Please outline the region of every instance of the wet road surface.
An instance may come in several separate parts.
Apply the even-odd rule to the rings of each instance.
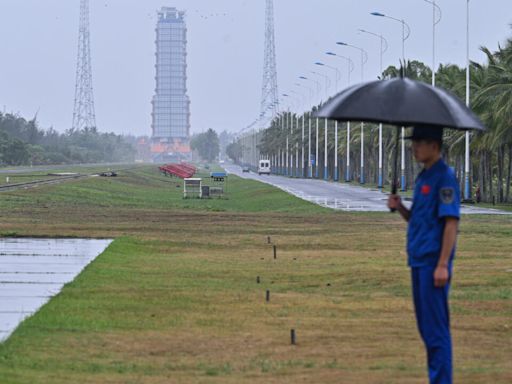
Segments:
[[[243,178],[255,180],[269,184],[300,198],[328,208],[339,210],[355,212],[390,212],[386,206],[387,200],[387,194],[375,189],[374,190],[351,184],[323,181],[325,180],[292,178],[273,175],[260,175],[253,173],[243,173],[241,167],[234,165],[226,165],[225,168],[227,172]],[[512,212],[507,212],[494,209],[490,209],[467,206],[461,206],[461,214],[512,214]],[[410,206],[411,202],[405,201],[404,204]]]
[[[19,323],[32,314],[59,292],[65,284],[70,282],[92,261],[109,246],[112,240],[60,239],[7,239],[0,239],[0,342],[4,341],[15,330]]]

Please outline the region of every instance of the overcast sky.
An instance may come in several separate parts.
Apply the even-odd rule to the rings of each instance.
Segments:
[[[252,122],[259,113],[262,79],[265,0],[91,0],[91,42],[97,125],[100,130],[139,135],[151,135],[151,100],[154,89],[154,64],[156,11],[162,6],[175,6],[187,12],[188,40],[188,87],[191,100],[192,132],[199,132],[210,127],[219,130],[238,131]],[[401,54],[401,27],[399,23],[369,15],[372,10],[407,20],[413,32],[406,44],[406,57],[431,63],[432,7],[422,0],[275,0],[275,22],[278,80],[280,93],[301,90],[294,85],[299,77],[315,69],[314,62],[319,60],[342,67],[343,62],[325,55],[326,50],[359,58],[356,51],[337,46],[335,41],[343,41],[366,48],[370,55],[365,70],[365,80],[375,79],[379,72],[379,40],[357,33],[358,27],[382,34],[389,40],[390,47],[384,58],[384,65],[397,64]],[[0,105],[6,112],[17,112],[30,119],[37,111],[41,126],[63,131],[71,127],[76,65],[76,56],[80,0],[0,0]],[[481,44],[493,49],[512,35],[512,0],[471,0],[471,60],[484,61],[484,56],[478,49]],[[438,62],[465,65],[465,40],[466,0],[437,0],[444,13],[438,29],[437,52]],[[353,80],[360,79],[359,69],[355,68]],[[324,68],[324,72],[334,78],[334,71]],[[311,102],[320,101],[323,92]],[[347,84],[344,77],[339,86]]]

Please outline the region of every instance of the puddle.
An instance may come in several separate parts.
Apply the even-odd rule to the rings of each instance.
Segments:
[[[108,247],[113,240],[70,239],[33,239],[27,238],[19,239],[7,238],[0,240],[0,342],[6,340],[23,320],[33,314],[61,290],[64,285],[70,282],[92,261]]]

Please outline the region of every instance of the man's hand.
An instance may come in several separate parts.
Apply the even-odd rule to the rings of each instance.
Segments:
[[[441,288],[445,286],[449,281],[450,277],[449,274],[448,267],[444,266],[437,266],[434,272],[434,277],[433,275],[434,281],[434,286],[437,288]]]
[[[402,203],[401,202],[401,197],[398,195],[393,195],[393,194],[389,196],[388,201],[388,208],[392,209],[397,210],[399,209]]]
[[[395,194],[391,194],[388,199],[388,204],[387,202],[388,208],[389,208],[393,211],[398,211],[400,214],[404,219],[404,220],[409,221],[410,216],[410,212],[402,203],[401,198],[399,195]]]

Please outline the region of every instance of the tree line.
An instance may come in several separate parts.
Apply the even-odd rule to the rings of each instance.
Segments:
[[[132,162],[135,158],[136,150],[130,142],[130,138],[112,133],[99,133],[96,128],[86,128],[82,130],[68,130],[61,134],[52,128],[45,130],[38,126],[37,119],[28,120],[15,114],[0,112],[0,165],[36,165],[59,164],[116,162]]]
[[[477,191],[482,201],[489,202],[511,202],[510,190],[512,174],[512,39],[508,39],[504,46],[492,51],[485,47],[480,48],[487,58],[487,63],[470,62],[470,103],[473,110],[484,122],[488,130],[482,133],[471,132],[471,181],[473,194]],[[312,148],[316,146],[316,130],[318,126],[319,155],[316,163],[319,168],[319,175],[323,176],[324,142],[324,126],[328,123],[328,168],[330,177],[334,179],[334,122],[312,117],[318,106],[303,114],[288,113],[273,120],[268,128],[254,134],[255,138],[242,137],[228,147],[228,155],[235,161],[241,163],[249,151],[247,143],[254,140],[258,143],[257,148],[261,155],[273,156],[286,147],[286,136],[294,154],[297,142],[300,150],[302,144],[302,120],[305,122],[306,147],[308,139],[309,124],[311,120]],[[449,164],[454,167],[462,188],[464,177],[465,133],[453,130],[445,130],[443,155]],[[464,100],[466,84],[466,69],[452,64],[442,65],[436,70],[436,86],[445,88]],[[365,178],[368,182],[378,184],[378,125],[365,123]],[[394,129],[385,126],[383,133],[384,163],[384,180],[387,185],[391,184],[394,143]],[[350,180],[357,180],[360,175],[360,131],[358,123],[352,123],[350,157],[351,161]],[[431,83],[432,69],[420,61],[413,60],[406,63],[405,68],[407,77],[427,83]],[[346,124],[339,123],[338,163],[341,179],[346,163]],[[406,151],[406,184],[411,188],[419,168],[413,158],[412,152],[409,147]],[[384,79],[400,76],[400,69],[390,65],[380,76]],[[290,122],[293,118],[295,128],[290,136]],[[283,116],[288,125],[283,129]]]
[[[197,152],[202,159],[206,161],[211,162],[215,160],[218,156],[220,151],[220,141],[217,132],[210,128],[206,132],[194,135],[191,139],[190,144],[192,150]]]

